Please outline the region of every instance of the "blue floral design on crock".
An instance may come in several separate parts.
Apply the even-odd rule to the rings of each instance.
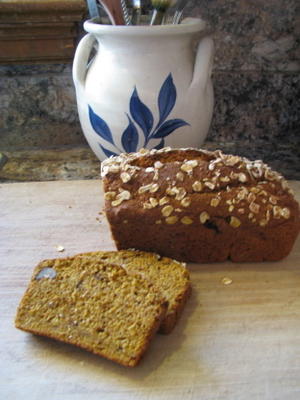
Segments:
[[[140,127],[144,135],[144,142],[143,147],[146,147],[151,139],[160,139],[160,143],[152,148],[161,149],[165,144],[165,137],[169,135],[178,128],[190,124],[181,119],[172,119],[166,120],[175,105],[177,96],[176,89],[173,80],[171,72],[165,80],[160,89],[158,97],[159,120],[155,127],[153,127],[154,121],[153,115],[150,110],[140,99],[136,88],[134,88],[129,104],[130,114],[126,113],[128,120],[128,125],[122,134],[121,141],[123,149],[118,148],[114,142],[110,128],[102,118],[94,112],[90,105],[89,107],[89,118],[92,126],[96,133],[104,140],[110,143],[115,149],[115,151],[110,150],[98,143],[103,152],[107,157],[114,156],[122,152],[133,152],[137,151],[139,136],[137,126]]]

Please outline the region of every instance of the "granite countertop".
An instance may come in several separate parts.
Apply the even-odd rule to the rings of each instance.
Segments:
[[[30,150],[18,151],[3,151],[0,155],[0,182],[15,182],[36,181],[98,179],[100,172],[100,162],[88,146],[81,146],[79,147],[61,147],[57,149]],[[211,150],[221,149],[226,153],[235,154],[253,159],[261,159],[290,180],[300,180],[300,147],[299,134],[294,137],[289,137],[286,142],[273,142],[255,141],[255,143],[249,141],[223,142],[216,142],[208,141],[204,143],[203,148]]]
[[[239,2],[231,0],[191,0],[186,8],[185,16],[201,17],[207,24],[207,31],[211,32],[215,45],[215,53],[212,76],[215,98],[214,112],[209,134],[203,147],[207,149],[220,149],[225,152],[262,160],[289,179],[300,179],[300,104],[299,26],[297,16],[298,0],[276,0],[249,2]],[[0,65],[0,127],[0,182],[87,179],[99,178],[100,162],[89,148],[82,132],[78,116],[71,63],[31,65]]]

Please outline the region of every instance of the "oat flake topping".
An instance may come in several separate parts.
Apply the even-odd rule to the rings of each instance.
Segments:
[[[129,185],[135,183],[135,177],[139,177],[144,171],[146,175],[152,182],[143,184],[132,191],[123,189],[117,194],[114,189],[106,192],[105,197],[115,207],[132,198],[144,197],[143,207],[150,210],[157,207],[162,210],[167,204],[174,209],[181,207],[187,208],[192,207],[191,195],[196,192],[201,196],[202,193],[211,193],[215,195],[208,201],[207,206],[216,209],[223,206],[223,193],[230,197],[227,210],[230,215],[229,224],[234,227],[238,227],[243,223],[237,216],[265,227],[271,220],[286,219],[290,218],[291,212],[289,208],[282,204],[278,203],[277,191],[284,191],[292,195],[291,190],[282,176],[274,171],[260,160],[251,161],[246,158],[233,155],[227,155],[218,150],[214,152],[203,150],[187,149],[178,149],[186,154],[191,150],[193,155],[191,159],[173,160],[174,170],[174,177],[161,177],[158,173],[165,165],[164,161],[165,156],[171,159],[174,149],[168,148],[158,150],[154,149],[150,150],[142,149],[138,153],[124,154],[104,160],[101,166],[101,176],[112,180],[120,179],[120,183]],[[194,178],[200,169],[205,170],[201,163],[207,163],[207,176],[200,179]],[[178,216],[165,215],[166,224],[172,224],[177,222]],[[205,210],[200,215],[198,223],[205,223],[209,217]],[[168,184],[163,195],[158,194],[161,186],[166,180]],[[147,160],[145,168],[141,162],[143,159]],[[182,217],[180,221],[184,224],[187,220]]]

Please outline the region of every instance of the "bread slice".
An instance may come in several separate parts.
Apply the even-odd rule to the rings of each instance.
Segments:
[[[140,360],[147,348],[152,337],[158,329],[166,311],[167,304],[165,300],[150,281],[138,275],[128,274],[122,267],[98,260],[93,257],[73,257],[71,258],[47,260],[40,263],[35,269],[29,286],[19,306],[15,322],[17,328],[39,335],[45,336],[75,345],[119,363],[125,366],[135,366]]]
[[[189,273],[184,263],[180,263],[169,258],[163,257],[153,253],[131,250],[123,250],[119,251],[112,251],[108,252],[103,251],[81,254],[77,256],[82,257],[89,257],[96,261],[111,263],[124,267],[128,273],[139,274],[153,282],[154,286],[168,302],[168,309],[159,329],[160,333],[168,334],[173,330],[179,317],[190,294],[191,288]]]

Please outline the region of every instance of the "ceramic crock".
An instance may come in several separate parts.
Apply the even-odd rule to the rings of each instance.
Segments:
[[[207,135],[212,116],[213,106],[213,89],[211,79],[213,52],[213,40],[204,36],[205,22],[200,19],[190,18],[178,25],[138,26],[120,26],[102,25],[93,20],[86,21],[83,28],[89,33],[82,38],[77,48],[73,65],[73,79],[75,85],[79,117],[83,132],[90,146],[100,160],[124,152],[132,152],[142,148],[161,148],[165,146],[178,147],[199,147]]]

